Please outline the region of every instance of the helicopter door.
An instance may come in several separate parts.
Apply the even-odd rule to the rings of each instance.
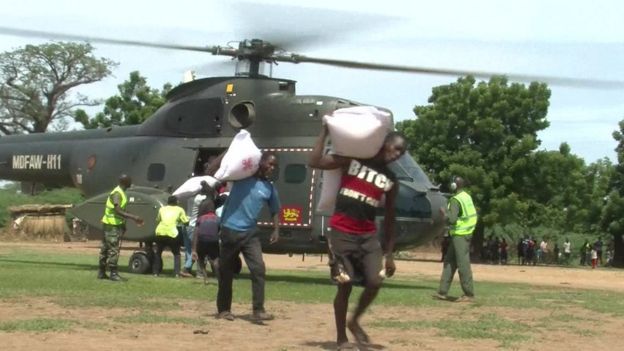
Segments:
[[[208,163],[225,151],[225,148],[219,149],[208,149],[200,148],[198,150],[195,164],[193,168],[193,176],[200,175],[204,174],[204,168],[206,163]]]
[[[310,228],[312,224],[312,200],[313,187],[312,180],[316,171],[307,167],[308,156],[312,149],[308,148],[291,148],[289,149],[267,149],[275,152],[277,156],[279,165],[273,175],[273,181],[278,191],[281,205],[280,216],[280,225],[283,226],[297,228]],[[267,209],[263,210],[259,221],[261,225],[267,225],[271,224],[271,219]]]

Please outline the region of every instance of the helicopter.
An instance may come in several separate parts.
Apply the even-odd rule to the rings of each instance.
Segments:
[[[237,47],[227,46],[194,47],[92,37],[0,27],[0,34],[27,36],[198,51],[230,57],[236,61],[236,75],[191,80],[176,87],[168,93],[166,103],[142,124],[133,126],[116,126],[104,129],[38,134],[0,136],[0,179],[79,188],[87,200],[71,209],[72,215],[93,226],[99,227],[106,199],[122,173],[132,177],[134,186],[127,191],[129,202],[127,210],[144,218],[146,225],[139,227],[130,222],[123,240],[145,243],[145,247],[134,252],[130,258],[130,272],[142,273],[149,271],[151,266],[151,243],[154,238],[157,209],[165,205],[170,192],[194,175],[201,174],[204,164],[211,158],[222,153],[241,129],[248,129],[259,149],[277,152],[279,163],[273,181],[279,192],[282,205],[280,213],[280,242],[270,245],[271,220],[268,210],[264,209],[258,222],[264,252],[285,254],[304,253],[325,253],[329,214],[315,211],[322,184],[321,172],[307,166],[307,160],[322,125],[322,117],[342,108],[365,105],[345,98],[319,95],[296,95],[296,81],[271,77],[272,66],[279,62],[298,63],[312,63],[349,68],[449,75],[466,74],[490,77],[492,73],[423,68],[311,57],[287,52],[265,40],[255,39],[240,41]],[[396,204],[396,249],[401,250],[422,245],[441,235],[445,227],[444,218],[438,209],[446,207],[446,198],[438,186],[433,184],[412,157],[407,153],[389,166],[397,176],[400,184]],[[585,83],[574,79],[547,77],[551,82],[572,85]],[[510,76],[518,80],[537,79],[541,77]],[[384,221],[381,211],[376,221]]]

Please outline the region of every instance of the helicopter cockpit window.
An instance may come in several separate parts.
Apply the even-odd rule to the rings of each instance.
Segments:
[[[165,173],[166,169],[164,164],[158,163],[153,163],[148,166],[147,179],[150,182],[159,182],[163,180],[164,180]]]
[[[417,164],[409,154],[406,153],[394,162],[389,165],[390,170],[392,170],[395,174],[399,180],[413,181],[414,182],[423,184],[425,187],[429,188],[433,187],[429,180],[418,164]]]
[[[286,183],[297,184],[303,183],[307,176],[307,169],[306,165],[302,164],[290,164],[286,166],[284,174],[285,180]]]

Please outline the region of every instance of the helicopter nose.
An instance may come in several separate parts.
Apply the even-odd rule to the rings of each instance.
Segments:
[[[438,190],[426,189],[419,189],[415,183],[401,181],[397,198],[395,204],[396,221],[395,228],[395,233],[397,240],[397,244],[404,247],[412,247],[424,244],[429,242],[443,231],[445,223],[443,217],[439,211],[440,206],[446,208],[446,200]]]
[[[423,189],[418,188],[409,182],[401,181],[400,183],[399,190],[395,204],[396,212],[397,217],[406,217],[427,219],[431,219],[432,213],[432,207],[427,195],[427,191]]]

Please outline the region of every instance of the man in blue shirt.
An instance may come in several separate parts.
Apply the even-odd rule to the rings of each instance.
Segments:
[[[219,283],[217,301],[218,319],[234,320],[231,310],[232,296],[232,284],[234,272],[235,261],[241,252],[249,269],[252,283],[253,318],[259,321],[273,319],[273,315],[266,313],[264,306],[265,264],[263,260],[261,243],[257,231],[256,225],[258,217],[265,203],[268,204],[273,221],[274,229],[270,237],[270,243],[275,243],[279,238],[279,214],[280,204],[277,191],[269,180],[272,173],[277,166],[277,159],[274,153],[264,152],[261,158],[258,171],[252,176],[238,181],[234,181],[229,197],[226,201],[221,220],[221,243],[219,259]],[[220,163],[221,157],[215,161]]]

